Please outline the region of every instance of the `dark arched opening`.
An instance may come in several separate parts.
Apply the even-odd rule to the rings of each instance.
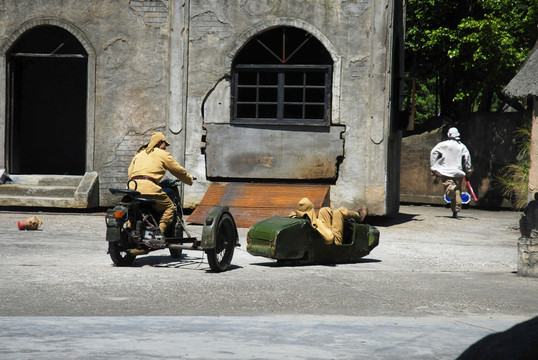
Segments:
[[[7,82],[6,101],[6,160],[8,171],[13,174],[56,174],[77,175],[84,174],[86,166],[86,134],[87,76],[88,55],[81,43],[68,31],[58,26],[42,25],[28,30],[15,42],[6,55],[7,60],[6,77]]]

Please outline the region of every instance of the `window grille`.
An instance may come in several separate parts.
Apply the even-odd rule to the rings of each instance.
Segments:
[[[303,30],[292,28],[280,28],[271,31],[262,38],[253,40],[242,50],[248,54],[241,54],[233,69],[232,84],[232,101],[233,105],[232,124],[295,125],[328,126],[330,121],[330,101],[332,70],[332,61],[319,41],[313,40],[311,35]],[[282,50],[279,56],[274,50],[276,43]],[[291,47],[285,42],[294,43]],[[277,43],[281,38],[281,44]]]

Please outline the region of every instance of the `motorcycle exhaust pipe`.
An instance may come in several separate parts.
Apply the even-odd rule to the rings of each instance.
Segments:
[[[191,244],[169,244],[168,248],[175,250],[202,250],[198,243],[195,243]]]

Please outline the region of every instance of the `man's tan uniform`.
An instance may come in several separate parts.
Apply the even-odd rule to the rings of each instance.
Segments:
[[[134,189],[136,184],[136,190],[148,198],[154,199],[156,203],[154,207],[156,211],[162,214],[159,227],[163,235],[167,227],[173,220],[174,205],[170,199],[158,184],[159,184],[167,171],[183,182],[189,185],[193,185],[193,177],[178,163],[174,159],[170,153],[157,147],[163,140],[168,146],[169,143],[161,132],[154,132],[149,143],[145,148],[135,155],[128,169],[128,175],[129,179],[134,181],[129,182],[129,188]]]
[[[316,217],[313,203],[307,198],[300,199],[298,206],[298,210],[294,211],[289,215],[292,217],[303,217],[306,215],[310,219],[312,227],[314,227],[320,234],[324,240],[325,244],[329,245],[334,242],[337,246],[342,244],[344,219],[352,218],[359,222],[363,221],[367,212],[366,208],[361,208],[361,213],[349,210],[343,207],[334,210],[328,207],[322,207],[319,212],[318,217]]]

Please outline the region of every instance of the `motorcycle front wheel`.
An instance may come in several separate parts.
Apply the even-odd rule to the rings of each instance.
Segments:
[[[132,254],[121,244],[120,240],[115,242],[109,242],[109,253],[111,258],[113,262],[116,266],[128,266],[132,264],[136,257],[137,256]]]
[[[235,229],[233,219],[227,214],[223,214],[218,223],[216,234],[215,249],[208,249],[206,252],[208,259],[208,263],[213,271],[218,272],[226,271],[230,266],[236,244]]]

